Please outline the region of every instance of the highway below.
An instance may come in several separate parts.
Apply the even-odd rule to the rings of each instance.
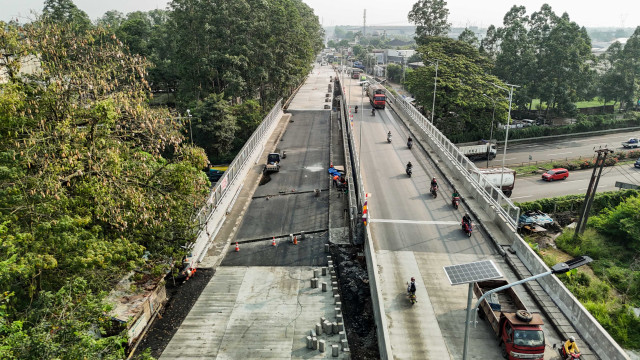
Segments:
[[[517,202],[526,202],[546,198],[577,194],[585,194],[594,169],[570,171],[570,175],[566,180],[549,182],[542,180],[540,175],[522,176],[516,178],[516,184],[510,199]],[[616,181],[640,185],[640,168],[634,168],[633,164],[627,164],[604,168],[598,185],[597,192],[612,191],[619,190],[615,186]]]
[[[362,99],[362,88],[345,78],[345,86],[351,106],[358,105],[361,110],[354,117],[354,136],[360,152],[361,169],[365,190],[369,195],[370,230],[374,245],[381,281],[378,285],[382,292],[382,301],[387,320],[393,356],[398,359],[462,359],[467,294],[468,286],[451,286],[443,270],[444,266],[492,259],[507,280],[511,282],[518,280],[483,231],[476,231],[468,238],[461,230],[459,223],[465,209],[454,210],[449,203],[451,189],[419,145],[410,150],[406,147],[407,130],[391,109],[380,110],[372,117],[368,99]],[[487,322],[480,321],[470,334],[470,346],[476,359],[501,359],[499,345]],[[553,328],[545,325],[546,344],[545,359],[554,359],[552,344],[560,341]],[[417,295],[418,303],[412,306],[406,296],[406,283],[415,276],[418,286]],[[531,311],[538,312],[536,305],[522,287],[515,287],[516,291]],[[434,176],[441,180],[439,196],[434,199],[429,192],[429,182]],[[409,178],[405,173],[405,165],[409,160],[414,164],[413,176]],[[387,143],[386,135],[389,130],[394,137],[392,143]]]
[[[635,130],[584,137],[559,139],[542,139],[537,143],[517,141],[509,141],[505,161],[505,166],[515,166],[547,162],[552,161],[564,161],[567,159],[590,158],[595,155],[594,149],[602,148],[606,147],[615,151],[629,151],[621,146],[621,142],[627,141],[631,137],[636,137],[640,135],[640,130]],[[497,157],[489,162],[489,166],[500,166],[502,163],[504,148],[499,144]],[[486,160],[480,160],[475,163],[479,167],[486,167]]]

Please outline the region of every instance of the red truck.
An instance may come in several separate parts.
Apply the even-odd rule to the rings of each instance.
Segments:
[[[540,314],[530,313],[512,288],[508,288],[490,295],[481,302],[479,316],[487,319],[499,340],[503,357],[510,360],[528,359],[537,360],[543,360],[545,345],[545,338],[541,326],[543,322]],[[507,280],[488,280],[474,283],[474,294],[479,298],[486,292],[508,284]]]
[[[371,84],[367,89],[367,94],[369,98],[371,105],[375,108],[384,109],[386,105],[386,99],[385,90],[384,86],[377,84]]]

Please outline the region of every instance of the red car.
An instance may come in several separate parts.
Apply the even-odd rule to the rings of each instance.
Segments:
[[[542,175],[542,179],[548,181],[560,180],[564,180],[569,176],[569,172],[567,169],[563,168],[555,168],[557,169],[552,169],[543,174]]]

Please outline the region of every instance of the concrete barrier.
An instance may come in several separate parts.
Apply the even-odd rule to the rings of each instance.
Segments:
[[[381,359],[393,359],[389,333],[388,331],[387,320],[382,303],[382,294],[377,285],[380,280],[378,274],[378,266],[372,239],[367,228],[365,228],[365,245],[364,243],[365,256],[367,263],[367,268],[369,279],[369,283],[376,326],[376,330],[379,350]]]

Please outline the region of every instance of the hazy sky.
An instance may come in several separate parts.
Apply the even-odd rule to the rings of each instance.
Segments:
[[[591,27],[635,27],[640,25],[640,20],[634,15],[640,13],[640,0],[609,0],[605,1],[581,0],[483,0],[447,0],[447,6],[450,12],[449,21],[456,27],[473,26],[486,27],[492,24],[501,25],[504,14],[515,4],[525,6],[528,14],[540,9],[542,4],[549,3],[558,16],[567,11],[572,20],[582,26]],[[367,8],[367,25],[398,25],[407,24],[407,14],[416,0],[303,0],[313,8],[325,26],[338,25],[361,25],[363,21],[363,10]],[[74,0],[75,4],[93,19],[102,16],[105,11],[114,9],[126,13],[138,10],[144,11],[166,7],[168,0]],[[0,21],[18,17],[22,23],[30,16],[30,10],[34,9],[41,12],[44,0],[0,0]]]

